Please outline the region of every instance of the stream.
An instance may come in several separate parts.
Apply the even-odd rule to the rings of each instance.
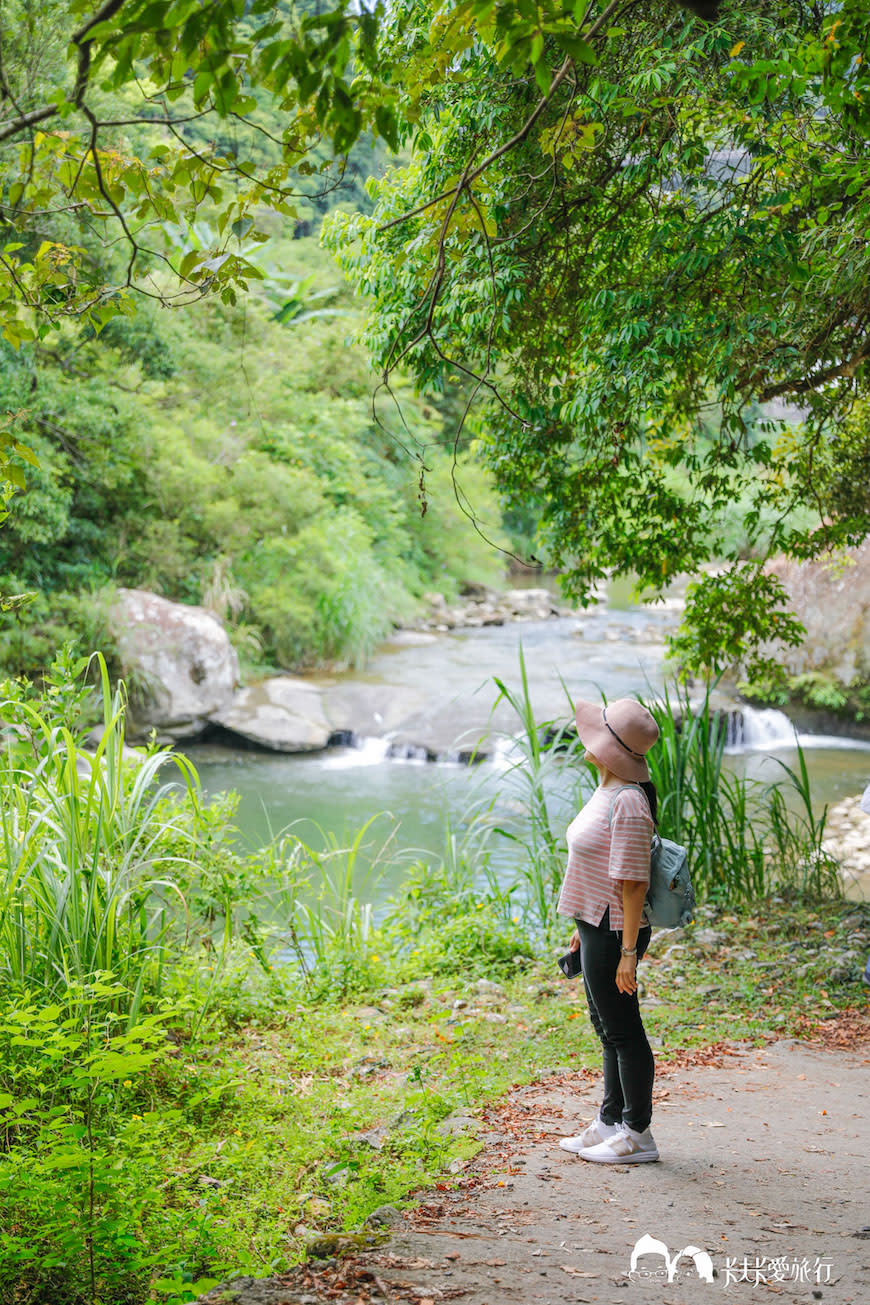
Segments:
[[[446,825],[457,827],[472,806],[505,782],[511,734],[519,732],[519,719],[504,702],[493,712],[498,693],[496,677],[517,692],[521,682],[520,655],[525,661],[529,695],[538,721],[565,719],[570,713],[568,697],[654,695],[663,688],[664,639],[675,622],[675,604],[644,607],[611,603],[569,616],[438,634],[400,634],[377,653],[364,671],[318,678],[319,684],[346,685],[356,693],[369,690],[382,709],[371,718],[383,731],[357,738],[357,746],[334,747],[320,753],[286,755],[200,744],[185,749],[198,770],[207,796],[230,788],[240,794],[237,822],[245,843],[256,848],[289,826],[305,840],[322,846],[330,834],[342,839],[381,811],[400,823],[394,847],[403,853],[384,889],[416,851],[437,855],[443,848]],[[742,735],[729,740],[727,764],[736,771],[767,781],[782,773],[778,761],[795,768],[798,761],[793,727],[782,712],[745,708]],[[801,735],[817,808],[861,790],[870,777],[870,744],[828,736]],[[387,755],[396,733],[388,728],[391,706],[415,712],[421,727],[440,739],[445,757],[471,748],[488,734],[487,759],[477,765],[421,760],[411,746],[402,758]],[[577,784],[575,774],[556,796],[557,819],[571,819]],[[516,850],[505,841],[493,861],[515,859]],[[385,818],[373,827],[371,838],[384,837],[391,822]]]

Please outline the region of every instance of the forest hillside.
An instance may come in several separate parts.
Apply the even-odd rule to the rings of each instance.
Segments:
[[[21,414],[17,428],[38,459],[0,534],[0,593],[35,593],[30,602],[7,617],[1,656],[5,671],[34,673],[49,663],[59,644],[73,638],[84,648],[114,648],[107,617],[114,585],[148,588],[178,601],[205,605],[227,622],[245,664],[296,668],[326,663],[358,663],[395,623],[411,618],[421,594],[433,588],[450,595],[467,579],[498,581],[504,559],[471,528],[454,495],[451,410],[402,391],[372,408],[377,379],[362,348],[352,344],[360,310],[315,235],[293,240],[291,230],[245,252],[261,273],[247,298],[233,306],[208,297],[178,313],[140,301],[135,317],[113,319],[99,335],[75,333],[16,349],[0,343],[0,409]],[[492,538],[502,539],[498,504],[485,472],[466,456],[456,468],[463,493]],[[192,247],[208,244],[209,232],[201,225],[169,231],[169,236]],[[409,457],[402,446],[403,421],[412,422],[422,459]]]

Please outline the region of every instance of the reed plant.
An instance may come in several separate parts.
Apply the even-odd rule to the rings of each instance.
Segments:
[[[326,989],[344,992],[355,985],[354,971],[365,966],[372,953],[374,896],[396,853],[398,824],[389,812],[379,812],[353,833],[341,837],[312,822],[295,822],[263,851],[265,913],[272,923],[273,937],[296,959],[304,975]],[[377,822],[388,822],[387,832],[378,840],[369,837]],[[301,837],[299,827],[311,823],[314,836]]]
[[[180,778],[191,802],[198,802],[198,781],[194,768],[182,756],[156,751],[140,754],[134,764],[125,758],[125,708],[123,684],[112,691],[105,660],[96,655],[103,720],[92,752],[67,724],[58,724],[48,708],[15,699],[0,703],[0,718],[15,721],[0,754],[0,979],[45,996],[109,973],[126,996],[129,1018],[136,1019],[145,990],[157,996],[169,954],[169,937],[177,920],[185,917],[186,905],[177,883],[179,869],[189,874],[197,850],[190,822],[167,816],[165,799],[174,787],[160,779],[167,768]]]
[[[492,808],[502,816],[496,831],[515,845],[518,851],[517,876],[525,897],[526,907],[538,929],[548,934],[555,922],[555,905],[564,873],[567,851],[565,832],[568,821],[582,804],[581,788],[590,771],[582,763],[583,749],[570,716],[562,720],[537,721],[532,704],[524,653],[521,644],[519,651],[519,689],[511,689],[501,678],[493,677],[498,693],[494,709],[504,702],[510,706],[519,726],[513,737],[505,771],[498,776],[498,794]],[[565,687],[567,706],[572,705]]]
[[[725,733],[717,716],[711,709],[709,691],[698,704],[691,701],[687,687],[672,690],[666,686],[661,697],[646,703],[659,725],[659,740],[648,756],[649,771],[659,796],[658,820],[661,834],[687,847],[696,891],[700,897],[729,901],[762,894],[765,887],[764,836],[758,822],[749,780],[728,776],[724,769]]]
[[[787,785],[773,784],[768,785],[767,809],[769,833],[767,851],[778,884],[799,894],[817,898],[842,896],[842,884],[838,861],[827,852],[823,845],[827,820],[827,807],[816,817],[813,806],[810,781],[803,749],[797,744],[798,762],[796,771],[780,759],[775,759],[787,778]]]

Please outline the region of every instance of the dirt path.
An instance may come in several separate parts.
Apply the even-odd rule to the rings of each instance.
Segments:
[[[423,1195],[422,1203],[398,1222],[388,1246],[327,1270],[272,1280],[273,1293],[234,1296],[239,1305],[292,1305],[325,1299],[350,1302],[407,1301],[428,1305],[457,1298],[467,1305],[555,1305],[564,1301],[635,1305],[703,1305],[704,1301],[750,1302],[775,1296],[785,1301],[859,1305],[870,1300],[870,1023],[861,1017],[839,1036],[848,1048],[779,1040],[759,1050],[735,1044],[684,1055],[679,1063],[661,1068],[657,1077],[653,1129],[662,1158],[658,1165],[593,1166],[559,1150],[558,1141],[597,1111],[598,1076],[576,1073],[522,1088],[480,1118],[483,1149],[459,1177],[458,1185]],[[689,1244],[709,1253],[715,1275],[711,1283],[699,1278],[692,1258],[682,1256],[668,1283],[662,1255],[646,1255],[630,1275],[632,1248],[646,1234],[665,1244],[672,1258]],[[833,1026],[827,1042],[837,1044]]]

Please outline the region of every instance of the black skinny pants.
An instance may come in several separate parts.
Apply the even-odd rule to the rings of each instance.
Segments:
[[[637,992],[629,995],[618,990],[615,979],[621,952],[622,931],[610,929],[608,908],[598,926],[576,919],[581,945],[582,971],[591,1020],[603,1047],[604,1077],[604,1095],[599,1117],[607,1124],[625,1123],[640,1132],[649,1127],[652,1115],[652,1090],[654,1078],[654,1058],[642,1023]],[[638,930],[637,957],[639,962],[649,943],[652,929],[647,925]]]

